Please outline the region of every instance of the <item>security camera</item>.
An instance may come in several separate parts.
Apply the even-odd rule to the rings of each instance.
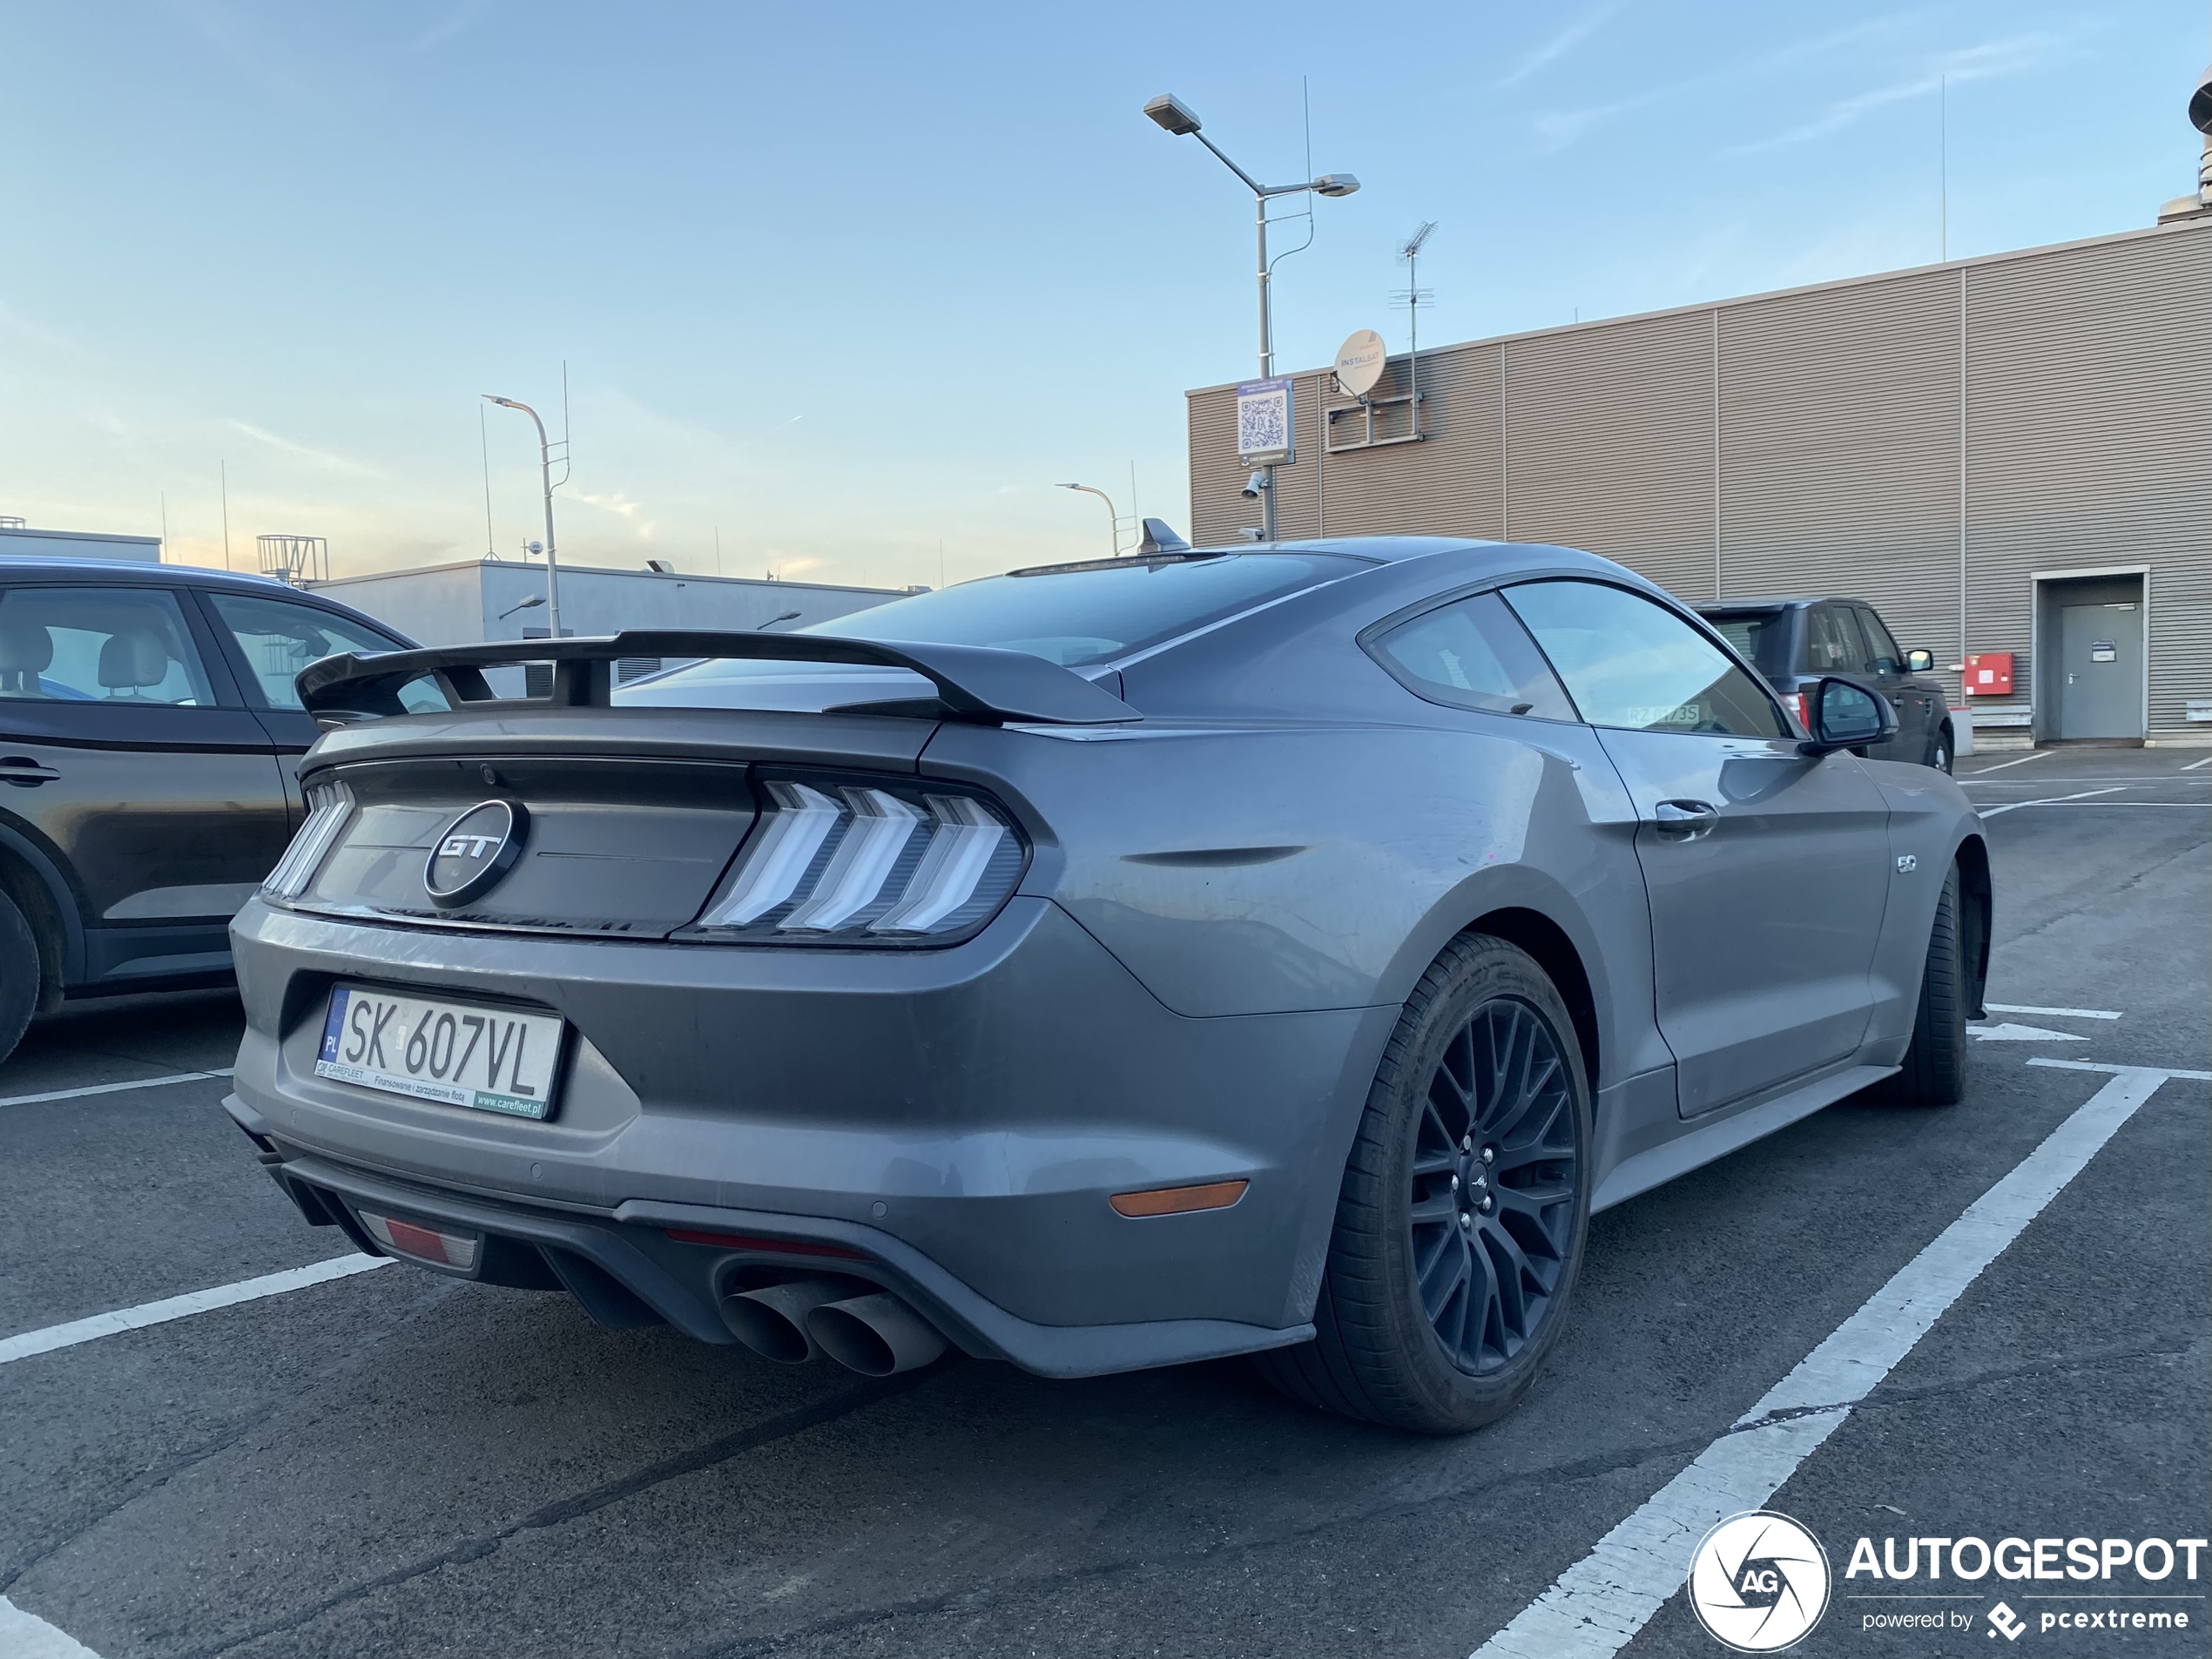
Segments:
[[[1271,481],[1265,469],[1256,469],[1251,473],[1240,493],[1243,497],[1249,500],[1258,500],[1270,487]]]

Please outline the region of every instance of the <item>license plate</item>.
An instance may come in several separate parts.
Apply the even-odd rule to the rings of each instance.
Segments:
[[[558,1017],[351,987],[334,988],[314,1071],[319,1076],[403,1096],[533,1119],[549,1116],[564,1023]]]

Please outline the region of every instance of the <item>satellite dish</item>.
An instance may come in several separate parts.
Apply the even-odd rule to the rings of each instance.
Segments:
[[[1338,351],[1334,364],[1336,381],[1343,395],[1364,398],[1381,379],[1386,362],[1386,347],[1380,334],[1371,329],[1362,329],[1350,335]]]

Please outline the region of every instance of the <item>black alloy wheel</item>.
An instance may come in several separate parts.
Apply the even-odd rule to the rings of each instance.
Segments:
[[[1478,1376],[1495,1372],[1521,1351],[1545,1320],[1562,1278],[1573,1242],[1578,1165],[1574,1102],[1558,1039],[1548,1023],[1526,1002],[1504,996],[1481,1005],[1447,1042],[1428,1083],[1423,1110],[1415,1123],[1408,1223],[1423,1308],[1445,1353],[1460,1370]]]
[[[1343,1174],[1329,1255],[1313,1312],[1314,1340],[1256,1357],[1261,1374],[1287,1395],[1318,1408],[1424,1433],[1462,1433],[1503,1417],[1530,1387],[1563,1328],[1588,1229],[1593,1149],[1590,1088],[1571,1016],[1553,981],[1525,951],[1497,937],[1468,934],[1452,942],[1420,979],[1386,1048]]]

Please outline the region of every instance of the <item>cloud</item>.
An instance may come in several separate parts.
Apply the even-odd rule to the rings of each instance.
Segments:
[[[1622,9],[1622,0],[1613,0],[1612,3],[1602,4],[1587,11],[1525,56],[1520,63],[1494,84],[1496,90],[1508,89],[1532,77],[1591,37]]]
[[[492,9],[495,0],[462,0],[442,20],[425,31],[411,44],[410,51],[418,54],[429,51],[461,33]]]
[[[1885,107],[1937,94],[1947,82],[1960,84],[2023,73],[2038,66],[2060,42],[2056,36],[2030,35],[1989,42],[1943,55],[1929,65],[1892,82],[1836,101],[1811,120],[1764,138],[1733,146],[1724,153],[1737,155],[1759,153],[1826,137]]]
[[[303,444],[246,421],[227,418],[224,424],[283,454],[332,469],[368,476],[383,476],[381,469],[345,456]]]
[[[644,516],[644,504],[618,490],[603,494],[578,490],[572,492],[572,498],[579,502],[622,519],[631,527],[639,539],[651,541],[657,536],[658,522]]]
[[[1911,18],[1885,17],[1790,43],[1743,61],[1727,64],[1669,84],[1651,87],[1631,97],[1581,108],[1538,111],[1531,120],[1541,153],[1554,153],[1579,141],[1591,128],[1656,105],[1669,105],[1713,93],[1719,88],[1767,80],[1782,70],[1857,45],[1899,35]]]

